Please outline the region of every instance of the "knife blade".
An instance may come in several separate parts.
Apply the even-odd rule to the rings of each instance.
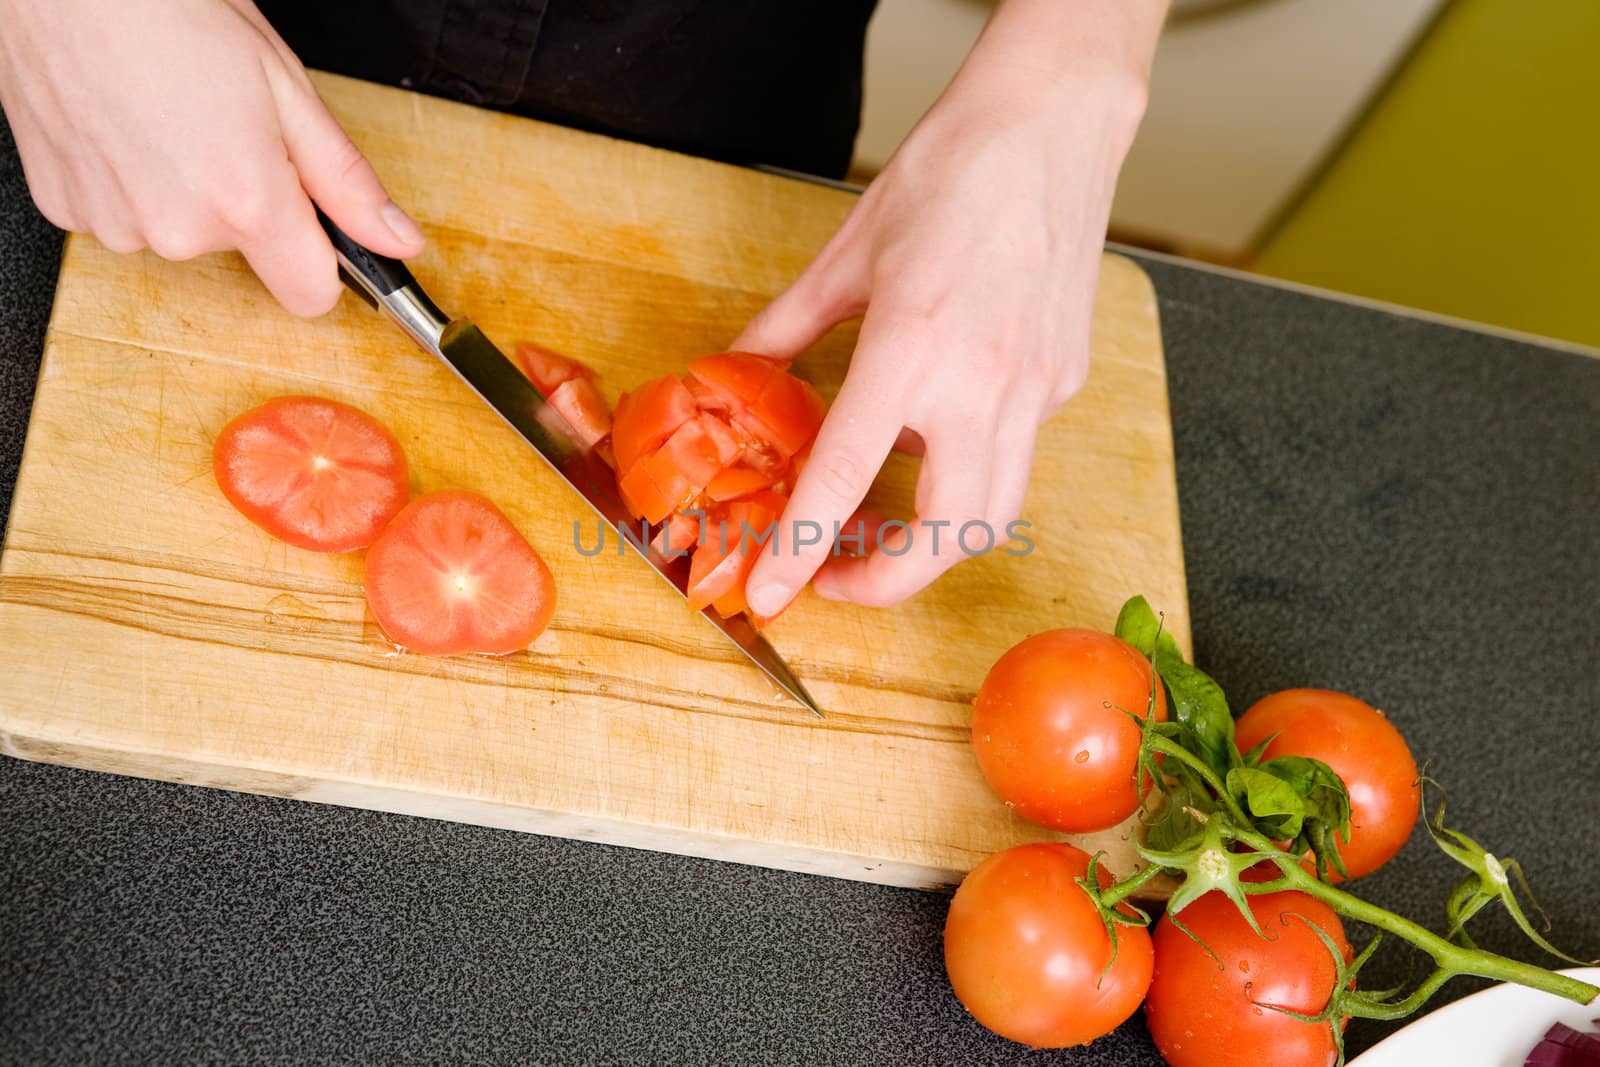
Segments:
[[[565,423],[528,379],[471,321],[445,315],[421,287],[403,262],[374,253],[348,236],[319,209],[317,215],[339,258],[341,279],[361,296],[395,321],[421,348],[444,361],[474,392],[499,414],[570,487],[679,594],[687,599],[689,556],[667,556],[650,545],[656,529],[641,530],[632,520],[616,489],[615,473],[592,452],[578,448],[560,428]],[[699,613],[787,695],[821,718],[821,709],[772,646],[744,615],[726,619],[709,607]]]

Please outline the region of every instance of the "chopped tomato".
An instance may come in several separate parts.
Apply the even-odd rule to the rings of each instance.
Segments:
[[[593,381],[587,378],[571,378],[559,384],[547,397],[549,406],[559,413],[572,431],[571,439],[586,451],[592,450],[612,432],[612,416]]]
[[[810,384],[782,372],[773,376],[748,409],[733,416],[734,420],[744,426],[755,436],[768,441],[785,459],[790,457],[812,442],[826,413],[826,405]]]
[[[727,502],[773,486],[778,476],[774,469],[762,471],[740,463],[723,470],[706,485],[706,495],[714,502]]]
[[[825,413],[825,403],[810,385],[788,374],[789,362],[750,353],[724,352],[692,360],[685,380],[665,376],[619,399],[611,437],[623,501],[634,515],[655,523],[693,506],[706,509],[707,531],[690,560],[690,601],[697,608],[709,605],[728,617],[747,611],[742,589],[761,544],[740,546],[741,522],[761,532],[777,521]],[[656,547],[678,545],[676,529],[662,529],[655,537]],[[717,534],[726,525],[731,545]]]
[[[705,538],[692,559],[687,591],[691,607],[697,610],[709,604],[722,604],[715,609],[726,616],[743,612],[743,585],[759,553],[770,543],[786,500],[772,492],[762,492],[749,499],[730,503],[718,519],[708,525]],[[734,593],[740,606],[734,608]],[[722,606],[730,607],[731,611],[723,612]]]
[[[383,632],[400,647],[423,654],[481,653],[500,655],[526,648],[547,626],[555,606],[555,582],[543,560],[503,513],[482,496],[459,489],[424,494],[402,510],[377,538],[367,555],[365,585],[368,603]]]
[[[637,461],[658,447],[681,426],[698,413],[693,397],[681,379],[668,375],[649,382],[620,399],[613,420],[612,436],[618,469],[624,472],[631,470]]]
[[[700,539],[703,515],[672,514],[662,523],[651,543],[652,547],[663,555],[683,555],[696,546]]]
[[[594,371],[585,365],[532,342],[523,341],[517,343],[515,351],[522,368],[541,394],[548,399],[562,383],[573,380],[588,380],[594,377]]]
[[[783,374],[788,364],[761,355],[739,352],[725,352],[700,357],[691,361],[687,367],[691,378],[703,384],[731,410],[740,411],[752,405],[775,376]]]
[[[366,547],[405,505],[409,491],[406,459],[395,437],[378,421],[349,405],[310,396],[285,396],[270,401],[235,418],[222,431],[214,445],[214,473],[225,498],[247,518],[277,538],[295,546],[323,552],[346,552]]]

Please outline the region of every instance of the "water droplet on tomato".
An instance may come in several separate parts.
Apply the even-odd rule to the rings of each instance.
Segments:
[[[1263,1014],[1263,1008],[1257,1006],[1252,1009],[1253,1010],[1253,1014],[1259,1016]]]
[[[1248,960],[1241,959],[1238,964],[1240,971],[1247,973],[1250,969]]]
[[[1088,750],[1079,750],[1074,757],[1075,762],[1082,764],[1087,762],[1090,758],[1090,754]]]

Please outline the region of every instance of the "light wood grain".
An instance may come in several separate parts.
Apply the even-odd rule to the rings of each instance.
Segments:
[[[234,255],[171,265],[148,255],[120,257],[77,237],[68,244],[0,571],[0,749],[12,755],[115,772],[488,824],[905,885],[950,885],[989,851],[1050,835],[1015,819],[981,782],[967,742],[970,702],[990,662],[1020,637],[1059,625],[1108,625],[1127,594],[1147,593],[1186,643],[1187,613],[1164,373],[1153,294],[1145,276],[1126,259],[1106,257],[1095,316],[1093,370],[1085,391],[1043,429],[1027,509],[1036,551],[967,561],[906,605],[884,612],[825,602],[806,593],[769,636],[828,713],[820,723],[783,698],[636,558],[575,552],[573,522],[596,534],[583,504],[450,375],[354,298],[315,322],[283,314]],[[799,272],[852,206],[849,194],[325,76],[322,92],[430,239],[413,268],[442,306],[470,315],[502,343],[533,336],[594,365],[608,395],[726,345],[746,319]],[[528,653],[502,659],[399,656],[382,642],[362,602],[359,556],[317,556],[276,543],[229,509],[210,476],[210,443],[231,415],[282,392],[312,392],[354,403],[383,419],[407,448],[416,491],[459,485],[491,495],[548,559],[561,597],[552,626]],[[842,327],[798,364],[830,396],[842,377],[854,331]],[[906,512],[915,463],[896,458],[873,494],[882,507]],[[1128,826],[1088,839],[1124,869],[1131,861]]]

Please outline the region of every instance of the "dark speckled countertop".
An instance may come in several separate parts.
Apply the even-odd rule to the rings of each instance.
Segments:
[[[8,1064],[597,1063],[1158,1065],[1139,1018],[1086,1050],[1036,1054],[988,1035],[964,1015],[943,981],[939,937],[946,901],[936,895],[411,818],[142,781],[0,759],[0,1061]],[[1175,263],[1144,261],[1157,287],[1167,351],[1197,655],[1241,703],[1292,684],[1352,690],[1386,709],[1452,790],[1452,814],[1490,847],[1522,857],[1562,942],[1581,955],[1600,956],[1600,896],[1594,878],[1600,676],[1593,616],[1600,592],[1600,361],[1578,354],[1251,282]],[[0,502],[9,505],[56,274],[60,238],[30,206],[10,138],[0,126]],[[1364,885],[1377,902],[1435,921],[1452,869],[1419,832],[1399,858]],[[1421,964],[1398,952],[1370,968],[1377,984],[1420,972]],[[1524,953],[1506,922],[1488,922],[1482,939],[1492,948]],[[1357,1052],[1386,1031],[1357,1023],[1349,1036]],[[1458,980],[1438,1002],[1478,987]]]

